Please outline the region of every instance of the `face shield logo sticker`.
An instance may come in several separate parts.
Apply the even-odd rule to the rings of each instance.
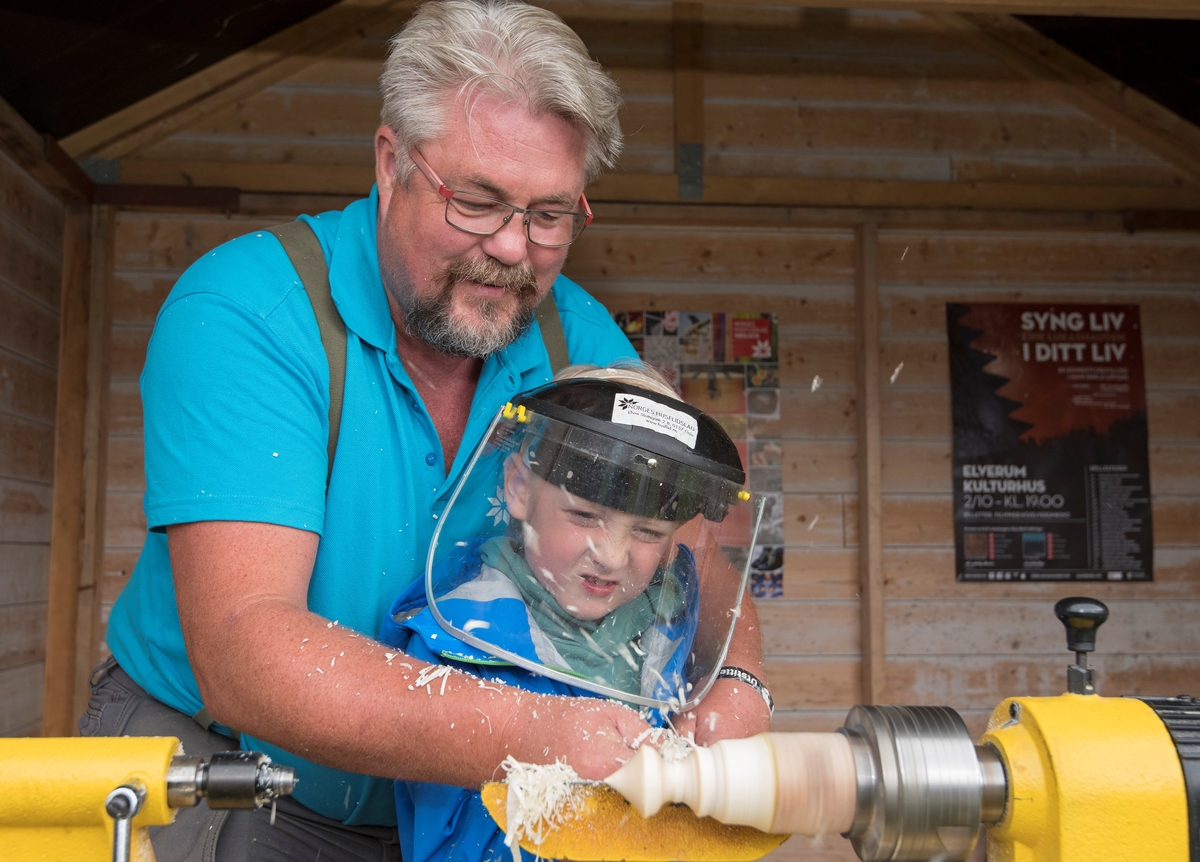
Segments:
[[[695,448],[698,432],[698,422],[694,417],[682,411],[676,410],[645,397],[622,392],[615,397],[610,421],[643,428],[675,438],[691,449]]]
[[[502,485],[497,485],[495,496],[487,498],[491,507],[487,513],[487,517],[493,518],[493,526],[499,526],[502,522],[506,525],[510,523],[510,515],[504,493],[504,489]]]

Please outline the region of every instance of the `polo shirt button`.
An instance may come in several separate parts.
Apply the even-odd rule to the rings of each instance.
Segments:
[[[434,466],[437,462],[437,455],[433,452],[431,452],[426,455],[425,460],[428,466]]]
[[[414,411],[418,411],[418,403],[414,400],[410,400],[410,408]]]

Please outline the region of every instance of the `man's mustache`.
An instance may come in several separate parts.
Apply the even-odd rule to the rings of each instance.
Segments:
[[[491,259],[452,260],[444,270],[443,282],[447,287],[458,281],[473,281],[480,284],[506,289],[520,299],[525,299],[537,295],[537,282],[535,274],[530,267],[521,265],[507,266]]]

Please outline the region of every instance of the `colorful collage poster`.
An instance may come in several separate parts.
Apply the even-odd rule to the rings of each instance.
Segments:
[[[722,547],[733,564],[740,568],[750,563],[750,590],[757,599],[783,596],[784,531],[778,330],[775,314],[679,311],[618,311],[612,315],[644,361],[661,372],[685,401],[709,414],[720,422],[737,446],[747,470],[749,490],[766,498],[758,536],[752,544],[750,523],[722,524]]]

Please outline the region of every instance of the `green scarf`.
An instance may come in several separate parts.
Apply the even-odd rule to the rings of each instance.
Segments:
[[[621,691],[637,694],[641,689],[642,656],[636,648],[642,633],[658,619],[669,620],[676,618],[685,607],[686,599],[682,585],[675,575],[659,568],[645,591],[598,620],[578,619],[563,609],[534,575],[514,541],[508,537],[498,537],[485,543],[480,550],[483,563],[504,573],[517,586],[534,621],[570,666],[564,669]]]

